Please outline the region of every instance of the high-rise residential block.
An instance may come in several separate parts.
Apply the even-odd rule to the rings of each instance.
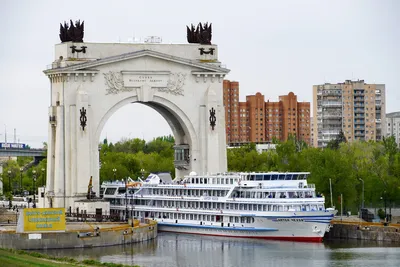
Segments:
[[[394,112],[386,114],[386,123],[387,127],[386,134],[387,137],[394,136],[396,142],[399,148],[400,146],[400,112]]]
[[[313,102],[314,144],[319,147],[326,147],[329,141],[336,138],[342,130],[348,142],[356,140],[381,140],[386,128],[381,126],[385,124],[385,84],[367,84],[362,80],[355,81],[347,80],[344,83],[315,85],[313,87]]]

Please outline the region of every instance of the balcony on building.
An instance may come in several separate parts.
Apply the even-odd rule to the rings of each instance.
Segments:
[[[323,129],[322,132],[323,136],[330,135],[338,135],[340,133],[340,129]]]
[[[354,105],[355,108],[360,107],[364,107],[365,106],[364,102],[355,102]]]
[[[331,112],[329,113],[327,112],[323,114],[322,117],[324,119],[340,119],[340,121],[342,117],[342,113],[340,112]]]
[[[355,130],[354,136],[359,137],[364,137],[365,135],[365,131],[363,130]]]
[[[354,95],[357,96],[363,96],[364,94],[364,89],[355,89],[354,91]]]
[[[325,96],[341,96],[342,94],[341,90],[323,90],[322,94]]]
[[[322,101],[322,106],[327,107],[340,107],[342,106],[342,102],[340,101]]]
[[[325,120],[322,122],[323,128],[327,129],[328,128],[336,128],[341,126],[342,125],[342,121],[340,120]]]
[[[361,120],[357,119],[355,121],[354,119],[354,124],[357,125],[365,124],[365,120]]]

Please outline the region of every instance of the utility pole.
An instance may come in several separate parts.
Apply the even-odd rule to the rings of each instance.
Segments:
[[[341,220],[342,222],[343,208],[343,196],[342,193],[340,198],[341,202]]]
[[[125,220],[128,221],[128,207],[127,196],[128,190],[127,181],[127,177],[125,177],[125,202],[126,206],[125,213]]]
[[[329,178],[330,186],[330,191],[331,205],[332,209],[334,207],[333,202],[332,187],[331,178]]]
[[[359,178],[358,178],[362,183],[362,209],[364,209],[364,183],[363,179]]]

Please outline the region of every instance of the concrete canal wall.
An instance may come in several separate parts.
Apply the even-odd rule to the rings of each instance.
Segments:
[[[21,249],[25,250],[52,249],[75,248],[110,246],[140,242],[156,238],[157,236],[157,224],[152,221],[147,224],[142,224],[136,227],[130,227],[128,224],[115,227],[101,228],[98,231],[94,230],[90,231],[86,230],[70,230],[66,232],[54,233],[15,233],[15,231],[1,232],[0,235],[0,247],[5,248]]]
[[[368,240],[375,241],[396,242],[400,243],[400,225],[396,224],[385,226],[383,224],[363,223],[359,224],[345,223],[334,223],[333,226],[328,233],[326,233],[324,238],[325,240],[336,239],[349,239]]]

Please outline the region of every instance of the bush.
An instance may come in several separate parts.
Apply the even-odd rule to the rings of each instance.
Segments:
[[[385,217],[385,211],[381,209],[380,210],[379,208],[378,213],[379,218],[383,220]]]

